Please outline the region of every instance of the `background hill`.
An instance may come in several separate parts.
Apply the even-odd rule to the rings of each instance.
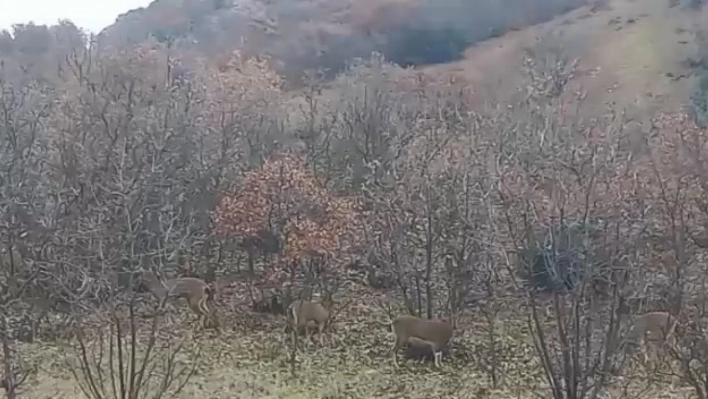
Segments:
[[[99,35],[104,42],[118,46],[142,41],[151,35],[162,41],[172,40],[179,47],[207,54],[223,53],[237,48],[249,54],[266,54],[275,58],[278,71],[296,79],[305,69],[326,68],[330,76],[342,70],[346,63],[356,57],[367,57],[373,51],[379,51],[392,61],[405,65],[448,62],[457,58],[465,47],[507,31],[539,23],[584,4],[584,0],[484,0],[480,1],[448,0],[437,1],[429,0],[334,0],[326,1],[304,0],[156,0],[148,7],[126,13]]]
[[[647,115],[658,110],[677,110],[687,103],[701,69],[691,68],[700,63],[703,40],[699,39],[706,22],[707,13],[693,9],[682,3],[659,0],[643,1],[617,0],[608,2],[602,7],[585,6],[548,22],[516,31],[486,41],[466,50],[463,59],[446,65],[426,68],[432,75],[448,74],[481,88],[480,94],[494,96],[512,91],[519,86],[519,59],[524,50],[533,48],[542,39],[546,40],[545,48],[552,50],[556,57],[579,58],[579,67],[576,78],[594,112],[600,111],[607,103],[630,110],[633,116]]]
[[[330,1],[156,0],[146,8],[129,11],[98,35],[99,47],[126,49],[150,38],[169,44],[184,57],[211,57],[218,60],[235,49],[247,56],[266,55],[277,72],[284,76],[291,87],[299,86],[305,71],[321,70],[329,79],[358,57],[367,58],[374,50],[401,66],[417,66],[439,80],[454,79],[461,84],[473,85],[476,92],[487,97],[507,96],[518,89],[520,64],[525,52],[542,42],[558,57],[580,60],[577,80],[586,92],[587,100],[598,109],[611,102],[630,108],[655,109],[662,106],[677,110],[687,100],[695,83],[696,67],[702,67],[702,27],[706,20],[706,14],[691,7],[692,0],[610,1],[556,0],[442,1],[406,0],[366,1],[334,0]],[[55,63],[82,43],[81,33],[69,22],[53,27],[26,25],[0,35],[0,51],[5,57],[20,59],[32,69]]]
[[[457,82],[473,85],[480,95],[498,97],[516,90],[520,82],[519,66],[525,50],[532,49],[542,38],[555,52],[557,57],[580,58],[578,77],[587,99],[598,112],[609,102],[630,109],[655,110],[660,108],[679,109],[687,100],[695,83],[696,63],[700,64],[699,44],[695,39],[706,20],[705,12],[695,12],[691,1],[654,0],[643,2],[628,0],[600,1],[566,0],[488,0],[481,1],[445,0],[441,1],[409,0],[254,1],[248,0],[156,0],[148,7],[128,12],[99,34],[99,43],[119,47],[141,42],[152,36],[159,41],[170,42],[181,52],[213,57],[236,49],[248,55],[268,55],[274,68],[296,86],[305,71],[320,69],[330,78],[344,69],[347,63],[376,51],[400,65],[445,64],[422,69],[439,79],[454,78]]]

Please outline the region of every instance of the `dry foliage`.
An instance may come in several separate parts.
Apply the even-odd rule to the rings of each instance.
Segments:
[[[335,196],[320,185],[301,159],[293,155],[284,154],[266,162],[260,170],[253,171],[247,174],[240,189],[240,194],[233,196],[224,196],[217,207],[214,218],[214,233],[240,238],[250,237],[265,229],[269,230],[274,229],[277,235],[283,238],[283,246],[279,259],[279,267],[269,270],[267,278],[280,280],[290,264],[303,262],[311,258],[317,258],[345,262],[348,254],[356,247],[357,215],[356,203],[352,199]]]

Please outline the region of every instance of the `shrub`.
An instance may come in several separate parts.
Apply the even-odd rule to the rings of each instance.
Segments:
[[[404,67],[418,65],[441,63],[451,62],[460,59],[464,50],[469,44],[462,31],[450,27],[442,28],[426,28],[405,26],[399,31],[392,33],[389,38],[384,53],[388,59]]]
[[[696,124],[702,127],[708,126],[708,71],[702,70],[696,87],[695,87],[691,96],[691,101],[694,111]]]
[[[520,266],[520,272],[524,278],[530,281],[534,288],[544,291],[557,291],[572,290],[580,281],[594,279],[601,263],[601,257],[596,253],[591,237],[594,230],[593,226],[587,223],[568,223],[556,227],[547,233],[542,243],[533,243],[522,251]]]

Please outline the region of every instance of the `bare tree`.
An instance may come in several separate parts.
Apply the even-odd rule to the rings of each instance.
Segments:
[[[196,370],[199,349],[190,355],[188,360],[180,359],[185,355],[184,340],[175,342],[175,338],[170,334],[164,334],[161,330],[166,297],[156,305],[146,330],[139,324],[140,318],[137,314],[137,297],[133,295],[125,299],[116,298],[108,304],[107,320],[99,320],[99,325],[88,324],[80,326],[74,342],[74,354],[67,357],[67,362],[85,397],[89,399],[107,398],[124,399],[148,398],[155,399],[175,396],[181,391]]]
[[[13,81],[3,63],[0,67],[0,216],[0,304],[0,336],[2,340],[4,363],[2,385],[8,398],[18,397],[21,386],[29,374],[29,370],[22,370],[22,358],[16,347],[17,340],[27,336],[23,333],[35,322],[23,312],[23,300],[35,285],[39,271],[38,264],[32,261],[41,259],[48,232],[41,218],[43,204],[49,197],[46,187],[44,160],[46,153],[46,138],[41,127],[46,120],[50,105],[47,86],[38,81],[30,79],[24,82]]]
[[[494,174],[497,202],[487,202],[491,219],[508,271],[525,306],[527,321],[548,388],[554,398],[594,398],[604,394],[613,381],[610,377],[620,339],[619,308],[629,277],[643,260],[639,250],[646,239],[644,233],[649,224],[646,205],[637,203],[640,193],[632,172],[632,157],[636,151],[627,135],[626,122],[621,114],[610,114],[592,124],[567,115],[577,115],[570,106],[580,100],[567,85],[572,83],[572,69],[563,61],[543,67],[527,59],[526,65],[530,83],[525,104],[499,114],[492,114],[484,124],[490,131],[491,143],[494,147]]]

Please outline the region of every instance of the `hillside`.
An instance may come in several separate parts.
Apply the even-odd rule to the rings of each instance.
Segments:
[[[131,11],[119,17],[115,23],[104,30],[99,37],[104,44],[116,46],[140,42],[153,35],[160,41],[171,41],[175,47],[208,55],[219,54],[237,49],[247,54],[266,54],[272,57],[277,69],[292,80],[297,80],[306,69],[324,68],[331,77],[356,57],[366,57],[373,51],[381,52],[395,62],[410,65],[445,62],[456,59],[466,46],[508,31],[539,23],[584,4],[586,0],[489,0],[470,2],[462,0],[433,1],[429,0],[330,0],[326,1],[306,0],[156,0],[145,8]]]
[[[408,59],[397,52],[408,44],[395,40],[411,25],[427,26],[449,24],[459,29],[469,46],[466,50],[460,49],[460,60],[454,60],[456,54],[432,55],[448,62],[421,68],[437,79],[455,79],[473,86],[475,91],[485,98],[502,99],[515,92],[521,81],[519,71],[524,50],[532,48],[544,37],[561,49],[559,56],[580,59],[576,82],[585,92],[586,112],[603,112],[606,104],[616,104],[644,115],[656,109],[675,110],[681,108],[695,82],[693,71],[686,68],[686,60],[696,56],[695,33],[707,19],[705,12],[693,12],[680,2],[675,7],[670,0],[613,0],[600,8],[594,1],[546,22],[541,22],[555,14],[579,6],[581,2],[539,0],[534,2],[507,0],[505,4],[478,2],[477,9],[464,9],[463,2],[445,1],[434,7],[422,0],[359,1],[355,7],[350,0],[314,1],[187,0],[181,1],[157,0],[146,8],[128,12],[100,34],[104,43],[115,45],[139,42],[152,34],[166,41],[169,37],[182,49],[203,54],[217,54],[237,48],[247,54],[269,54],[279,72],[296,82],[304,70],[326,67],[332,75],[355,57],[365,56],[372,51],[379,51],[389,58]],[[426,44],[418,42],[413,43],[421,48]],[[395,42],[398,50],[393,51],[391,45]]]
[[[695,71],[687,66],[688,60],[699,58],[694,35],[708,21],[708,13],[692,11],[680,6],[671,6],[668,0],[614,0],[597,12],[586,6],[548,22],[512,32],[480,43],[466,50],[463,60],[424,68],[430,75],[440,78],[453,77],[474,87],[481,97],[499,98],[514,92],[521,82],[520,67],[524,50],[534,47],[540,38],[550,39],[565,57],[580,59],[576,81],[585,94],[585,110],[591,113],[605,111],[609,103],[625,108],[635,117],[649,116],[657,110],[676,111],[684,106],[696,81]]]

